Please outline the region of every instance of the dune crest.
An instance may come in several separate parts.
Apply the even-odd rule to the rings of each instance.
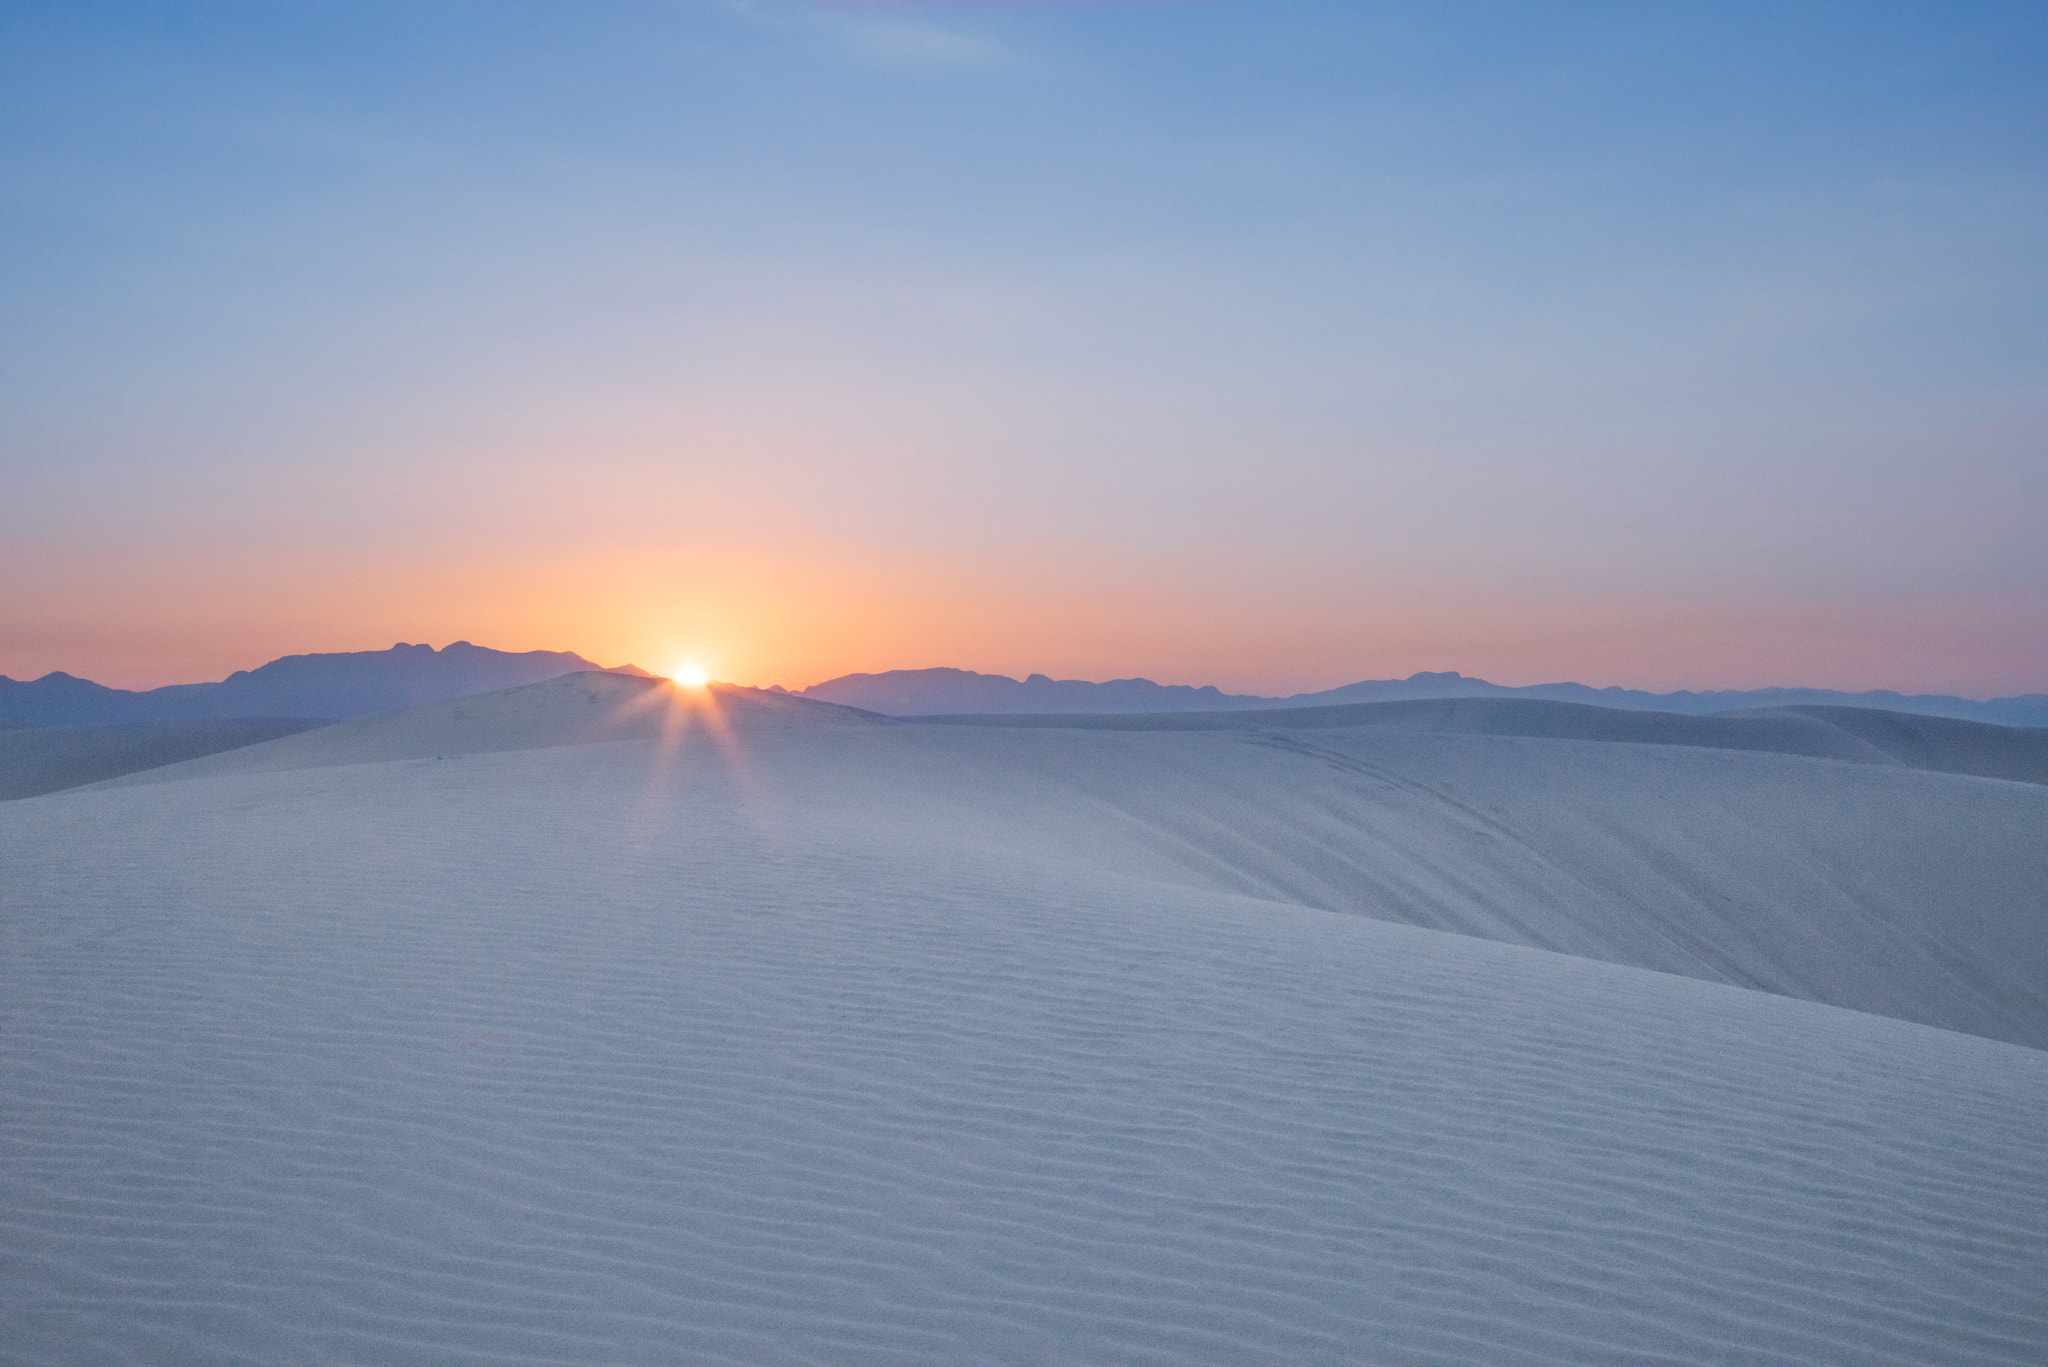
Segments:
[[[694,730],[714,732],[822,726],[888,726],[887,718],[784,694],[719,683],[692,690],[656,677],[587,670],[520,687],[433,704],[383,716],[341,722],[240,751],[167,766],[113,781],[122,785],[167,782],[220,775],[501,752],[644,739],[676,738]]]
[[[1525,698],[1460,698],[1393,701],[1279,709],[1125,715],[987,714],[924,718],[926,724],[1017,728],[1143,731],[1304,731],[1373,729],[1706,748],[1798,755],[1867,764],[1892,765],[2048,784],[2048,730],[1850,707],[1791,706],[1699,716]]]

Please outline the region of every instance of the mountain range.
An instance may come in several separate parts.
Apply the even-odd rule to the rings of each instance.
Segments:
[[[502,652],[459,641],[439,650],[427,644],[397,644],[387,650],[285,656],[255,669],[238,671],[219,682],[167,686],[142,692],[115,689],[59,671],[29,682],[0,676],[0,722],[21,725],[67,725],[262,718],[343,719],[391,711],[542,681],[568,673],[604,668],[572,652]],[[611,672],[645,675],[639,668],[627,664]]]
[[[2037,693],[1982,701],[1942,695],[1905,695],[1892,691],[1844,692],[1806,687],[1661,693],[1567,682],[1510,688],[1452,671],[1418,673],[1401,680],[1363,681],[1328,690],[1277,697],[1226,694],[1213,687],[1161,685],[1140,677],[1096,683],[1033,674],[1023,680],[947,668],[846,675],[800,690],[801,696],[896,716],[1225,711],[1452,698],[1517,697],[1589,704],[1616,709],[1671,712],[1693,715],[1788,706],[1852,706],[1915,713],[2014,726],[2048,727],[2048,694]]]
[[[1951,696],[1788,688],[1660,693],[1566,682],[1512,688],[1451,671],[1417,673],[1405,679],[1363,681],[1328,690],[1277,697],[1228,694],[1212,686],[1163,685],[1141,678],[1093,682],[1032,674],[1023,680],[948,667],[849,674],[798,690],[796,695],[893,716],[1022,715],[1229,711],[1453,698],[1522,697],[1622,709],[1696,715],[1785,706],[1850,706],[1932,715],[2012,726],[2048,727],[2048,694],[2038,693],[1980,701]],[[541,681],[569,673],[605,668],[573,652],[502,652],[460,641],[443,648],[401,642],[387,650],[287,656],[217,682],[168,686],[143,692],[115,689],[59,671],[28,682],[0,676],[0,727],[269,718],[329,720],[367,716]],[[645,676],[647,671],[625,664],[608,672]]]

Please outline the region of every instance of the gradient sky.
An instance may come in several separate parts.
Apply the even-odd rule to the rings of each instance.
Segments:
[[[1661,688],[1800,684],[1999,694],[2048,687],[2048,5],[1279,3],[876,7],[787,3],[260,3],[0,5],[0,674],[66,670],[130,688],[210,678],[286,653],[467,639],[763,683],[930,664],[1285,692],[1444,667],[1519,684],[1560,678]]]

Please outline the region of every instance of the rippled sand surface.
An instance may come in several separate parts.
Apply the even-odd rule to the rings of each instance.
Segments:
[[[2038,1363],[2048,1359],[2048,1056],[2040,1001],[2048,788],[1807,758],[1486,736],[1091,733],[870,725],[734,698],[720,717],[564,727],[560,709],[635,705],[588,682],[514,700],[523,713],[306,733],[117,785],[0,806],[0,1358],[37,1362],[938,1362]]]

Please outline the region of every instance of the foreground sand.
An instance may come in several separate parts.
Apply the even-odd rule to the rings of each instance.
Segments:
[[[727,695],[718,728],[638,685],[582,676],[440,711],[310,732],[102,787],[1,806],[0,1141],[8,1198],[0,1249],[0,1337],[19,1361],[2010,1362],[2048,1361],[2048,1052],[2047,787],[1778,754],[1363,729],[1120,732],[896,726],[780,700]]]

